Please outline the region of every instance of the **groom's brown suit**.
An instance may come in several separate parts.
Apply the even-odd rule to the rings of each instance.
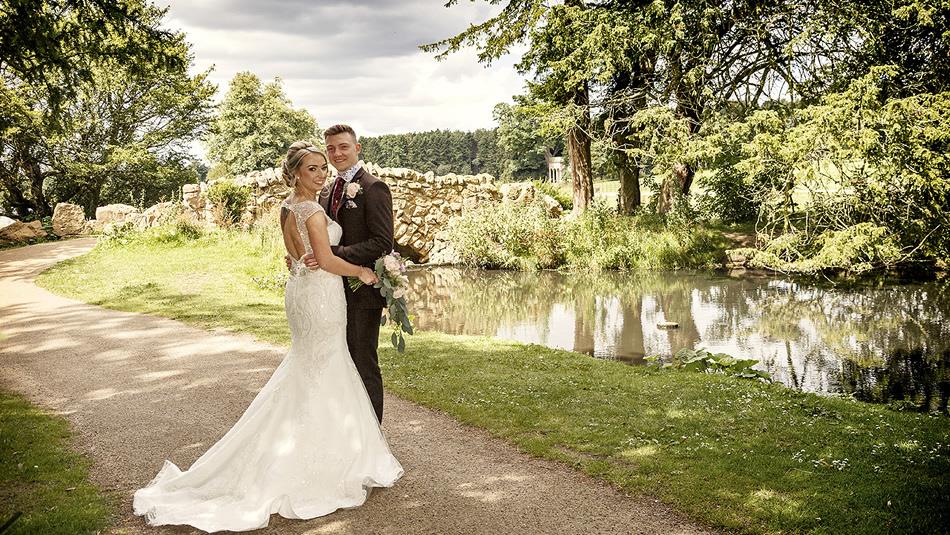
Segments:
[[[373,268],[377,259],[393,250],[394,236],[392,197],[387,184],[361,168],[350,182],[360,184],[362,192],[352,199],[345,193],[335,214],[330,209],[334,188],[332,183],[330,197],[321,197],[321,203],[327,212],[344,229],[340,245],[332,247],[334,254],[350,263]],[[347,325],[346,336],[350,354],[362,379],[379,421],[383,415],[383,387],[377,352],[381,316],[385,301],[378,289],[366,285],[354,292],[345,284],[347,307]]]

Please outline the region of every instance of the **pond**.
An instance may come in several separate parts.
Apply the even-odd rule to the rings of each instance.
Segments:
[[[679,272],[570,274],[554,272],[533,273],[433,267],[411,271],[411,306],[417,328],[451,333],[485,335],[560,348],[637,365],[646,364],[644,356],[672,354],[682,348],[699,349],[759,360],[757,367],[792,389],[822,393],[846,393],[867,401],[894,402],[945,411],[950,390],[950,285],[946,281],[850,288],[826,287],[770,276],[730,277],[724,274]],[[676,322],[677,328],[662,328],[663,322]]]

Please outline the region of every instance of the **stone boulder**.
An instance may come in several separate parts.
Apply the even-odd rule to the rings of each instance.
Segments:
[[[98,223],[104,227],[106,224],[118,225],[130,220],[137,220],[141,212],[138,208],[123,204],[112,204],[96,208],[96,219]]]
[[[547,212],[550,217],[560,217],[563,213],[563,208],[561,204],[557,200],[550,196],[542,193],[540,196],[541,201],[544,205]]]
[[[427,261],[431,264],[438,265],[453,265],[459,263],[459,259],[457,254],[448,238],[447,233],[444,229],[435,234],[432,248],[429,253]]]
[[[80,235],[84,233],[85,223],[84,213],[81,207],[77,205],[69,203],[60,203],[55,206],[52,220],[53,232],[58,236],[63,237]]]
[[[534,185],[529,182],[522,182],[520,183],[509,183],[501,185],[499,189],[504,201],[522,204],[529,204],[535,199],[537,191]]]
[[[539,190],[531,182],[522,182],[520,183],[510,183],[501,185],[499,189],[504,203],[505,202],[520,204],[529,204],[536,201],[540,201],[544,206],[547,213],[550,217],[560,217],[563,213],[563,208],[557,200]]]
[[[185,205],[196,211],[203,209],[204,205],[204,200],[201,195],[202,192],[199,184],[186,184],[182,186],[183,202]]]
[[[262,190],[277,194],[289,192],[289,188],[285,185],[281,176],[281,168],[270,168],[251,172],[246,175],[239,175],[235,177],[233,181],[235,185],[243,187],[249,187],[255,190]]]
[[[176,216],[181,212],[175,202],[164,202],[152,206],[145,210],[137,220],[137,226],[140,230],[149,228],[172,222]]]
[[[41,221],[33,221],[29,223],[25,223],[13,220],[13,223],[0,228],[0,240],[11,242],[22,242],[47,236],[47,234],[43,228]]]
[[[96,220],[92,219],[85,222],[84,228],[82,233],[86,235],[98,234],[102,233],[103,229],[103,225]]]

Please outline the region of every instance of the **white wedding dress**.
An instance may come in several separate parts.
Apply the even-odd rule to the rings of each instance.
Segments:
[[[363,505],[372,487],[389,487],[404,473],[400,463],[394,458],[378,425],[375,412],[345,344],[346,306],[342,277],[321,270],[311,271],[295,260],[286,288],[285,306],[291,332],[291,349],[236,424],[185,472],[167,460],[153,481],[134,495],[133,506],[135,514],[144,515],[150,525],[187,524],[205,531],[243,531],[266,527],[273,512],[287,518],[307,519],[326,515],[338,509]],[[308,217],[326,217],[322,208],[315,201],[286,202],[282,205],[291,209],[307,253],[312,253],[305,222]],[[339,225],[327,218],[330,244],[338,244],[343,232]]]

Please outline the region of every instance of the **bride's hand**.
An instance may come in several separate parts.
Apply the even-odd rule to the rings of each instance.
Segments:
[[[360,272],[359,279],[365,284],[369,286],[375,285],[378,281],[377,275],[371,270],[369,268],[363,267]]]

